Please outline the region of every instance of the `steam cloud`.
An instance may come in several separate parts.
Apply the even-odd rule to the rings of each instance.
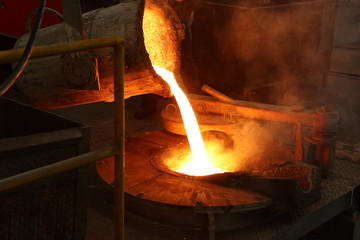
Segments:
[[[291,134],[291,126],[286,124],[281,124],[261,121],[249,120],[243,120],[237,124],[230,136],[231,140],[223,136],[216,134],[211,137],[205,136],[205,142],[209,155],[214,157],[213,162],[216,167],[221,167],[226,171],[234,172],[241,171],[252,171],[257,169],[261,165],[271,164],[270,160],[280,160],[279,158],[273,159],[276,156],[286,157],[286,160],[292,160],[292,156],[293,142]]]
[[[194,43],[199,49],[194,48],[201,79],[204,83],[236,99],[243,99],[287,106],[300,105],[310,109],[317,109],[323,105],[333,105],[341,113],[341,124],[339,130],[348,133],[360,132],[360,115],[356,110],[360,107],[357,95],[360,89],[360,84],[354,80],[328,77],[328,88],[322,88],[322,73],[328,71],[332,44],[331,17],[326,11],[332,8],[331,3],[318,3],[320,2],[286,4],[269,7],[253,6],[241,6],[240,2],[232,5],[203,5],[201,11],[195,12],[194,29]],[[208,22],[204,25],[203,18]],[[210,15],[211,10],[216,14]]]

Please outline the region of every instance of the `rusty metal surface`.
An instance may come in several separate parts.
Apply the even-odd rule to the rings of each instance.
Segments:
[[[273,203],[272,199],[264,195],[252,192],[248,190],[234,188],[188,178],[179,177],[161,172],[152,165],[149,160],[149,152],[172,143],[177,136],[157,131],[143,134],[138,137],[127,138],[126,147],[125,190],[127,198],[126,205],[127,210],[137,215],[155,222],[187,229],[208,229],[208,224],[207,219],[211,213],[218,223],[215,227],[220,230],[245,227],[265,220],[274,215],[274,212],[268,209]],[[97,172],[108,184],[112,185],[114,180],[113,173],[113,159],[109,158],[100,162],[96,166]],[[233,221],[234,218],[243,218],[246,214],[246,221]],[[264,213],[259,213],[260,209],[265,209]],[[230,221],[231,224],[223,224]]]
[[[156,167],[153,161],[162,151],[185,141],[185,137],[159,131],[142,133],[126,140],[126,153],[125,190],[127,194],[127,209],[131,212],[153,221],[191,229],[208,229],[208,225],[203,223],[208,214],[215,214],[216,231],[228,229],[248,227],[266,220],[270,217],[285,211],[301,208],[319,199],[319,173],[317,168],[301,163],[278,165],[273,172],[264,166],[264,175],[253,176],[241,174],[227,173],[204,177],[184,177]],[[107,184],[112,185],[114,180],[113,173],[113,159],[109,158],[98,163],[96,167],[98,173]],[[178,216],[175,223],[170,220],[174,215]],[[198,221],[193,220],[189,222],[188,218],[195,218],[199,217]],[[233,213],[242,213],[246,212],[246,216],[237,214],[235,217]],[[200,217],[199,212],[205,214]],[[241,218],[249,220],[244,222]],[[257,219],[261,216],[261,220]]]
[[[140,198],[160,203],[174,205],[193,207],[200,212],[204,206],[206,211],[206,207],[225,207],[232,206],[231,211],[242,211],[266,207],[272,203],[270,198],[239,189],[235,189],[188,178],[177,177],[160,171],[151,164],[149,156],[149,152],[175,142],[176,137],[159,132],[154,132],[127,139],[126,144],[126,180],[125,184],[126,192],[134,196],[140,196]],[[97,169],[100,175],[105,177],[106,181],[111,184],[113,179],[110,174],[114,171],[107,171],[112,169],[112,160],[109,159],[97,165]],[[236,206],[241,206],[238,210]]]
[[[299,122],[306,126],[313,127],[321,127],[323,122],[317,121],[318,117],[315,110],[300,109],[284,106],[237,100],[233,102],[228,102],[226,103],[210,97],[201,95],[190,94],[192,95],[188,95],[189,99],[195,110],[202,112],[214,113],[233,116],[231,117],[239,117],[251,119],[255,119],[287,123],[293,124]],[[338,117],[337,117],[329,122],[329,126],[336,125],[338,121]]]

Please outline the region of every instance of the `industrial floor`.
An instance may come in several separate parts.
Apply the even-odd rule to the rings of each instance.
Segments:
[[[328,88],[321,88],[321,80],[318,85],[318,92],[307,99],[312,105],[321,104],[331,104],[337,106],[341,114],[341,123],[338,134],[339,140],[334,171],[328,180],[323,181],[323,199],[297,214],[292,214],[273,222],[251,228],[247,230],[232,231],[227,233],[217,233],[216,238],[220,240],[234,239],[295,239],[294,237],[305,239],[338,239],[336,233],[329,231],[329,224],[322,225],[339,213],[348,202],[349,193],[360,185],[360,103],[359,99],[360,85],[359,77],[353,77],[360,74],[360,24],[360,1],[355,2],[342,2],[339,7],[339,13],[337,21],[331,70],[338,72],[345,72],[351,74],[346,76],[337,76],[329,75]],[[112,192],[109,186],[103,183],[96,173],[93,166],[91,166],[89,193],[89,199],[86,240],[108,240],[113,239],[113,207]],[[112,125],[113,103],[96,103],[55,110],[53,112],[90,126],[91,130],[91,150],[96,149],[111,143],[113,136]],[[168,227],[141,219],[129,213],[126,213],[125,235],[127,240],[196,240],[209,239],[207,231],[191,231]],[[141,97],[133,97],[126,100],[126,136],[132,136],[143,132],[161,129],[159,112],[166,104],[167,100],[160,100],[156,111],[148,118],[140,120],[134,118],[134,114],[141,106]],[[331,236],[324,236],[323,230],[328,227],[327,233],[335,233]],[[317,227],[323,225],[322,229]]]

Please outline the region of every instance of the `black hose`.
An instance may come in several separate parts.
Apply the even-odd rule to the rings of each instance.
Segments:
[[[38,8],[37,8],[34,10],[28,15],[26,23],[26,32],[29,33],[31,32],[31,23],[34,16],[38,14]],[[55,10],[47,7],[45,7],[44,10],[44,12],[46,12],[50,13],[54,15],[59,19],[60,19],[62,22],[64,18],[62,14]]]
[[[46,3],[46,0],[40,0],[39,3],[38,10],[39,10],[35,20],[35,25],[33,29],[30,34],[29,38],[24,51],[19,61],[14,69],[11,73],[4,81],[0,83],[0,96],[2,96],[15,82],[19,76],[23,71],[32,53],[35,42],[42,20]]]

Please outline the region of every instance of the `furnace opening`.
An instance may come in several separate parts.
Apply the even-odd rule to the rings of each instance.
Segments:
[[[230,156],[233,152],[233,142],[231,138],[223,132],[215,131],[208,131],[202,133],[206,151],[208,156],[211,168],[217,169],[222,171],[216,171],[209,173],[209,167],[205,161],[197,161],[197,164],[193,165],[192,160],[191,148],[188,143],[185,136],[177,135],[180,143],[166,147],[152,153],[151,160],[152,165],[157,169],[161,171],[172,175],[189,178],[192,178],[200,180],[207,180],[213,176],[218,176],[232,172],[241,171],[238,164],[235,164],[236,161],[232,161],[235,156]],[[196,166],[200,163],[200,167]]]

